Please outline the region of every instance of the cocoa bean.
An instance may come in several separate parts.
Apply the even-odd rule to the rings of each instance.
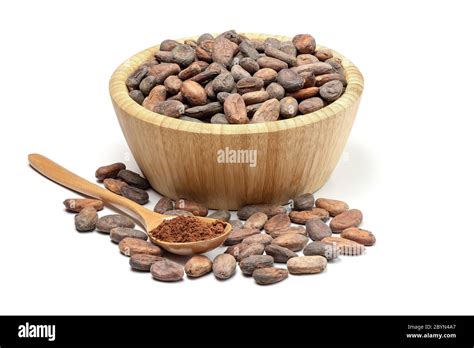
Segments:
[[[185,121],[197,123],[204,123],[204,122],[198,119],[192,117],[186,116],[182,116],[178,119]]]
[[[226,240],[225,239],[224,245],[228,246],[240,243],[241,242],[246,238],[253,235],[258,234],[261,232],[257,229],[245,228],[235,230],[231,231],[231,232]]]
[[[122,227],[135,228],[135,223],[129,218],[125,216],[116,214],[109,215],[103,216],[99,218],[96,224],[96,228],[99,232],[110,233],[111,228]]]
[[[295,66],[297,62],[296,57],[288,54],[280,50],[275,48],[270,45],[267,45],[265,49],[265,53],[267,56],[275,58],[288,64],[288,66]]]
[[[184,267],[184,270],[187,276],[191,278],[195,278],[200,277],[212,271],[212,261],[207,257],[203,255],[197,255],[190,258],[186,263]]]
[[[359,228],[355,227],[351,227],[346,229],[341,232],[341,237],[344,238],[354,241],[361,244],[365,246],[371,246],[376,243],[376,239],[372,232]]]
[[[342,213],[345,211],[349,210],[349,208],[348,204],[342,201],[338,200],[323,198],[318,198],[315,203],[317,208],[318,207],[327,210],[332,217],[333,217]]]
[[[183,210],[177,209],[172,209],[174,210],[169,210],[164,212],[163,214],[165,215],[180,216],[194,216],[191,212]]]
[[[200,62],[195,62],[191,64],[187,67],[187,68],[178,73],[178,78],[182,80],[186,80],[191,78],[195,76],[203,71],[202,66],[198,63]]]
[[[233,89],[235,86],[235,82],[233,77],[231,73],[227,72],[218,75],[213,81],[213,89],[216,94],[220,92],[226,92],[230,93]]]
[[[167,100],[175,100],[179,101],[183,103],[184,102],[184,98],[182,96],[181,92],[180,92],[175,95],[168,98]]]
[[[293,258],[287,261],[287,265],[288,271],[292,274],[315,274],[320,273],[325,270],[327,265],[327,261],[325,257],[317,255],[319,256],[302,256]]]
[[[308,242],[308,238],[307,237],[300,234],[294,233],[289,233],[280,236],[274,239],[273,238],[272,244],[279,245],[279,246],[287,248],[293,251],[298,251],[302,250],[307,243]]]
[[[319,62],[319,59],[314,56],[315,55],[309,54],[301,54],[296,57],[297,60],[296,65],[296,66],[300,66],[304,65],[311,64]]]
[[[324,62],[332,66],[334,71],[337,73],[338,73],[343,77],[345,77],[345,73],[344,69],[341,64],[340,60],[339,60],[335,58],[331,58],[327,60]]]
[[[139,86],[141,81],[147,76],[148,72],[148,67],[143,65],[139,67],[126,79],[126,85],[129,89],[130,90],[134,90],[138,89]]]
[[[127,256],[131,256],[135,254],[145,254],[161,256],[163,252],[162,252],[161,248],[148,242],[141,239],[126,237],[119,242],[119,249],[121,253]]]
[[[324,48],[323,48],[316,51],[315,56],[321,61],[325,61],[333,57],[332,51],[328,49]]]
[[[65,207],[68,211],[79,213],[80,211],[86,207],[91,206],[97,211],[99,211],[103,209],[104,205],[102,201],[101,200],[93,199],[66,199],[63,203]]]
[[[264,226],[268,219],[268,217],[265,213],[261,212],[257,212],[248,217],[248,218],[244,225],[245,228],[249,228],[261,230]]]
[[[148,73],[150,76],[154,76],[156,78],[157,84],[163,84],[163,83],[167,77],[173,75],[177,75],[180,73],[181,69],[179,65],[174,63],[160,63],[162,64],[155,65],[148,68]]]
[[[336,216],[332,219],[330,223],[330,227],[333,233],[340,233],[344,230],[351,227],[355,227],[359,226],[362,221],[363,217],[362,212],[357,209],[350,209]]]
[[[285,95],[285,91],[283,87],[277,83],[273,82],[267,86],[266,91],[268,93],[269,97],[269,99],[273,99],[274,98],[278,100],[281,100]]]
[[[298,111],[298,103],[296,99],[292,97],[286,97],[280,100],[280,115],[284,118],[291,118],[297,115]]]
[[[244,275],[252,275],[255,270],[258,269],[263,268],[272,267],[274,262],[273,257],[272,257],[268,255],[252,255],[247,257],[240,262],[239,266],[241,270]]]
[[[220,63],[227,67],[231,66],[232,60],[238,49],[238,46],[233,42],[229,40],[222,36],[217,38],[216,38],[214,46],[212,52],[212,60],[215,62]]]
[[[223,92],[221,92],[217,94],[217,99],[221,104],[225,104],[224,103],[227,98],[231,93]]]
[[[227,119],[224,114],[220,113],[218,113],[213,116],[212,116],[210,121],[212,125],[213,124],[229,124],[229,122],[227,120]]]
[[[255,60],[257,59],[259,54],[257,50],[256,50],[251,42],[246,40],[247,41],[242,41],[239,46],[240,52],[242,52],[245,56]]]
[[[170,52],[172,51],[159,51],[154,54],[155,58],[161,63],[172,63],[173,61],[173,54]]]
[[[315,218],[315,217],[320,219],[325,222],[329,219],[329,214],[326,210],[319,208],[314,208],[310,210],[298,211],[294,211],[290,212],[289,216],[292,222],[298,224],[306,224],[309,219]]]
[[[151,90],[149,95],[144,99],[142,106],[152,111],[157,104],[166,100],[166,89],[163,85],[159,85],[157,86],[156,86]]]
[[[162,214],[167,211],[175,209],[174,208],[174,201],[171,199],[167,197],[162,197],[156,204],[154,208],[154,211]]]
[[[339,81],[345,86],[347,85],[347,82],[343,76],[338,73],[329,73],[331,74],[326,74],[320,75],[315,77],[315,85],[319,87],[324,85],[325,84],[330,81],[338,80]]]
[[[297,91],[303,87],[305,81],[304,78],[295,72],[289,69],[283,69],[278,72],[277,82],[278,82],[286,91],[291,92]]]
[[[222,64],[215,62],[214,62],[210,64],[206,70],[207,71],[216,73],[215,77],[216,76],[222,73],[229,72],[226,67]]]
[[[92,206],[86,206],[85,208],[80,211],[76,216],[75,214],[75,227],[77,231],[82,232],[92,231],[96,228],[96,224],[98,220],[98,215],[96,209]]]
[[[303,72],[299,74],[305,81],[303,86],[303,90],[304,89],[311,87],[314,87],[316,83],[316,77],[310,72]]]
[[[212,269],[214,274],[216,278],[223,280],[230,278],[235,272],[236,266],[236,260],[232,255],[228,254],[220,254],[214,259]]]
[[[206,92],[207,96],[210,100],[215,100],[216,98],[216,93],[214,91],[213,82],[215,81],[211,80],[206,84],[204,88]]]
[[[165,100],[167,101],[160,102],[153,108],[153,112],[170,117],[174,118],[178,118],[184,113],[185,109],[185,107],[183,103],[179,101],[175,100]]]
[[[224,253],[232,255],[235,259],[239,255],[240,251],[243,247],[244,246],[242,243],[238,243],[240,244],[237,244],[230,246],[226,249]]]
[[[169,260],[163,259],[153,263],[150,270],[153,278],[160,281],[170,282],[179,281],[184,277],[184,272],[183,267],[179,264],[175,262]]]
[[[181,199],[176,202],[175,208],[178,209],[190,212],[194,215],[197,216],[201,216],[203,217],[207,216],[208,212],[208,208],[202,204],[193,201],[182,199]]]
[[[321,86],[319,92],[322,98],[327,101],[330,102],[334,101],[339,98],[342,94],[344,89],[342,82],[338,80],[333,80],[328,82]]]
[[[144,96],[147,96],[154,87],[158,84],[157,80],[155,76],[146,76],[141,82],[139,86],[140,91],[141,91]]]
[[[322,242],[329,243],[337,247],[341,255],[350,256],[358,256],[362,255],[365,251],[365,246],[356,242],[345,238],[337,237],[327,237],[322,240]]]
[[[229,220],[230,225],[231,223],[232,229],[233,230],[235,230],[240,229],[244,227],[243,223],[239,220]]]
[[[333,69],[331,65],[327,63],[323,62],[317,62],[315,63],[307,64],[299,66],[293,67],[290,69],[292,70],[299,74],[299,73],[306,72],[310,72],[314,74],[315,75],[320,75],[329,73],[333,72]]]
[[[263,68],[259,70],[252,76],[259,78],[263,80],[265,86],[277,80],[278,72],[270,68]]]
[[[312,54],[315,52],[316,46],[316,42],[314,38],[314,37],[309,34],[297,34],[292,40],[292,42],[296,48],[299,53],[302,54],[306,53],[308,54]]]
[[[136,173],[130,170],[124,169],[117,174],[117,177],[125,182],[131,186],[132,186],[145,190],[149,188],[150,186],[146,178],[143,177],[137,173]]]
[[[269,99],[269,94],[265,91],[256,91],[252,92],[249,92],[242,95],[245,104],[248,105],[259,103],[261,103]]]
[[[240,66],[244,69],[250,74],[253,74],[257,72],[260,68],[260,67],[256,61],[250,58],[246,57],[240,60]]]
[[[319,241],[326,237],[328,237],[332,235],[332,233],[330,227],[326,224],[318,217],[315,217],[308,220],[305,225],[308,236],[314,241]]]
[[[149,200],[149,196],[147,192],[145,190],[127,185],[125,185],[120,188],[120,194],[125,197],[141,205],[142,205],[146,204]]]
[[[185,114],[190,117],[201,119],[209,117],[215,114],[223,111],[223,107],[221,103],[217,102],[213,102],[205,105],[200,106],[196,106],[188,108],[185,110]]]
[[[258,109],[255,113],[250,123],[257,123],[274,121],[278,120],[280,112],[280,102],[276,99],[271,99],[264,102]]]
[[[245,124],[249,122],[249,120],[247,116],[247,112],[245,107],[245,103],[242,97],[238,94],[235,93],[230,95],[225,99],[224,106],[224,111],[227,121],[232,124]],[[239,83],[243,81],[242,79]]]
[[[213,60],[212,53],[214,49],[215,44],[215,40],[211,39],[213,40],[204,40],[196,47],[195,52],[196,56],[199,60],[204,61],[211,63]]]
[[[170,51],[176,47],[177,46],[181,45],[180,43],[174,40],[170,40],[169,39],[162,41],[160,45],[160,50],[163,51]]]
[[[251,77],[251,74],[242,67],[243,66],[238,65],[234,65],[231,70],[231,73],[235,81],[239,82],[238,81],[244,78]]]
[[[318,110],[324,107],[324,103],[321,98],[317,97],[313,97],[302,101],[299,105],[299,110],[302,114],[306,114],[317,111]]]
[[[265,247],[265,253],[268,255],[272,256],[274,260],[274,262],[279,263],[285,263],[291,258],[299,256],[293,251],[287,248],[274,244],[270,244]]]
[[[296,48],[291,41],[284,41],[286,42],[282,42],[280,46],[280,51],[281,51],[293,57],[295,57],[297,56],[297,52]]]
[[[284,214],[278,214],[272,217],[265,223],[264,228],[266,233],[269,234],[277,230],[285,229],[291,225],[291,222],[289,217],[286,213]]]
[[[305,210],[309,210],[313,208],[315,203],[315,200],[312,193],[305,193],[295,198],[293,201],[294,208],[293,209],[298,211]]]
[[[190,46],[186,44],[176,46],[171,52],[172,56],[172,62],[176,63],[182,67],[185,68],[188,66],[194,61],[195,57],[195,50]]]
[[[255,270],[252,275],[255,281],[259,285],[268,285],[277,283],[282,281],[288,278],[288,271],[285,269],[270,267],[265,268],[260,268]]]
[[[267,46],[271,46],[275,48],[276,49],[280,49],[281,45],[281,41],[275,38],[269,37],[264,40],[264,50]]]
[[[95,173],[95,178],[96,176],[97,180],[102,181],[107,178],[116,178],[119,171],[126,168],[125,164],[120,162],[119,162],[104,166],[98,168]]]
[[[305,227],[301,226],[291,226],[284,228],[275,230],[270,234],[272,238],[277,238],[282,235],[287,234],[293,233],[294,234],[300,234],[306,236],[307,234]]]
[[[244,78],[238,81],[236,85],[238,93],[243,94],[250,92],[257,91],[261,90],[264,86],[264,82],[261,78],[255,77],[250,77],[248,78]]]
[[[239,252],[236,258],[237,261],[240,261],[252,255],[262,255],[264,251],[264,245],[260,243],[253,243],[251,244],[242,244],[242,246],[239,250]]]
[[[197,44],[199,45],[201,43],[206,40],[214,40],[214,38],[212,34],[208,33],[203,33],[205,34],[200,35],[197,40]]]
[[[217,210],[208,216],[208,218],[216,219],[219,220],[227,222],[230,220],[231,215],[229,211],[225,210]]]
[[[288,68],[288,64],[285,62],[275,58],[269,57],[264,56],[257,59],[257,63],[259,64],[260,68],[269,68],[274,70],[278,72],[279,70]]]
[[[236,44],[236,45],[239,45],[242,41],[246,39],[243,35],[239,34],[234,30],[229,30],[225,32],[216,37],[216,39],[223,37]],[[237,47],[238,50],[238,46]]]
[[[289,93],[286,95],[293,97],[298,100],[302,100],[304,101],[306,99],[311,98],[317,95],[319,91],[319,88],[317,87],[309,87],[307,88],[303,88],[295,92]]]
[[[167,92],[172,95],[179,93],[182,85],[182,82],[180,78],[179,78],[175,75],[171,75],[166,78],[164,82],[164,86],[165,86]]]
[[[128,186],[128,184],[121,180],[120,180],[108,178],[103,181],[105,188],[106,188],[110,191],[115,193],[119,195],[121,195],[121,193],[120,191],[123,186]]]
[[[130,98],[134,100],[137,103],[141,105],[142,105],[143,101],[144,101],[145,97],[141,91],[139,90],[131,90],[129,93]]]
[[[339,250],[336,246],[329,243],[318,241],[309,243],[304,249],[302,253],[306,256],[317,256],[317,255],[325,257],[329,261],[333,260],[338,258],[339,254]]]
[[[146,241],[148,238],[147,234],[139,230],[131,228],[125,227],[115,227],[110,230],[110,238],[113,242],[118,243],[123,239],[129,237],[129,238],[133,238],[140,239]]]
[[[139,271],[144,271],[149,272],[151,267],[155,262],[164,260],[164,258],[160,256],[155,255],[141,254],[135,254],[130,257],[129,262],[130,265],[132,269]]]
[[[190,105],[194,106],[205,105],[207,102],[207,95],[203,87],[198,83],[192,80],[187,80],[182,83],[181,92],[184,98]]]
[[[255,243],[259,243],[265,246],[270,244],[273,239],[272,237],[266,234],[259,233],[261,234],[256,234],[251,236],[244,239],[241,244],[244,245],[252,244]]]
[[[271,204],[256,204],[254,205],[248,205],[240,209],[237,213],[238,219],[246,220],[252,215],[258,212],[261,212],[267,215],[267,217],[271,217],[278,214],[286,213],[286,209],[282,206]]]

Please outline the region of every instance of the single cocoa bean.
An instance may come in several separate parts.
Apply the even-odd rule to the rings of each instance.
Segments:
[[[174,201],[171,199],[167,197],[162,197],[156,204],[154,208],[154,211],[162,214],[167,211],[175,209],[174,208]]]
[[[298,224],[306,224],[308,220],[316,217],[322,220],[323,221],[327,221],[329,218],[329,214],[326,210],[319,208],[314,208],[310,210],[298,211],[294,211],[290,212],[289,216],[292,222]]]
[[[282,235],[287,234],[293,233],[294,234],[298,234],[306,236],[307,234],[305,227],[301,226],[290,226],[285,228],[279,229],[274,231],[270,234],[272,238],[277,238]]]
[[[344,69],[341,64],[341,62],[339,59],[332,57],[324,62],[332,66],[334,71],[338,73],[343,77],[345,77],[345,73]]]
[[[278,214],[286,213],[286,209],[282,206],[271,204],[256,204],[254,205],[248,205],[240,209],[237,213],[238,219],[246,220],[252,215],[258,212],[261,212],[267,215],[267,217],[271,217]]]
[[[155,58],[161,63],[172,63],[173,61],[173,55],[171,51],[159,51],[154,54]]]
[[[288,64],[288,66],[295,66],[297,62],[297,61],[296,57],[288,54],[284,52],[269,45],[265,47],[265,53],[267,56],[275,58]]]
[[[184,113],[185,109],[185,107],[183,103],[179,101],[175,100],[165,100],[167,101],[160,102],[153,108],[153,112],[170,117],[174,118],[178,118]]]
[[[280,112],[280,102],[276,99],[271,99],[264,102],[258,109],[255,113],[250,123],[257,123],[274,121],[278,120]]]
[[[266,91],[268,93],[269,97],[268,99],[272,99],[274,98],[278,100],[281,100],[285,95],[285,91],[283,87],[277,83],[273,82],[267,86]]]
[[[118,243],[123,239],[129,237],[129,238],[133,238],[140,239],[146,241],[148,238],[147,234],[139,230],[131,228],[125,227],[115,227],[110,230],[110,238],[113,242]]]
[[[98,215],[96,209],[92,206],[86,206],[85,208],[80,211],[76,216],[75,214],[75,227],[77,231],[82,232],[92,231],[96,228],[96,224],[98,220]]]
[[[270,244],[273,239],[270,235],[259,233],[261,234],[256,234],[251,236],[244,239],[241,244],[244,245],[252,244],[255,243],[259,243],[265,246]]]
[[[239,266],[243,274],[251,276],[256,269],[263,268],[272,267],[274,262],[273,257],[268,255],[252,255],[245,258],[240,262]]]
[[[311,63],[290,68],[297,73],[310,72],[314,74],[315,75],[320,75],[329,73],[333,72],[333,69],[331,65],[327,63],[323,62],[318,62],[314,63]]]
[[[205,105],[190,107],[185,110],[185,114],[190,117],[195,117],[193,118],[201,119],[209,117],[215,114],[223,111],[223,107],[221,103],[217,102],[212,102]]]
[[[143,65],[139,67],[126,79],[126,85],[129,89],[130,90],[134,90],[138,89],[139,86],[141,81],[147,76],[148,72],[148,67]]]
[[[165,215],[180,216],[194,216],[191,212],[183,210],[177,209],[172,209],[174,210],[169,210],[164,212],[163,214]]]
[[[286,90],[286,91],[291,92],[297,91],[303,87],[305,81],[304,78],[292,70],[288,69],[283,69],[278,72],[277,82]]]
[[[157,80],[155,76],[146,76],[141,82],[139,86],[140,91],[142,92],[144,96],[147,96],[154,87],[158,84]]]
[[[204,105],[207,103],[207,95],[203,87],[198,83],[191,80],[187,80],[182,83],[181,92],[184,98],[189,104],[193,106]]]
[[[331,50],[329,49],[323,48],[316,51],[315,56],[321,61],[325,61],[333,57],[333,54]]]
[[[93,199],[66,199],[63,203],[66,209],[69,211],[78,213],[83,209],[88,206],[92,206],[96,211],[99,211],[103,209],[104,205],[102,201],[101,200]]]
[[[130,98],[134,100],[137,103],[141,105],[142,105],[143,101],[144,101],[145,97],[141,91],[139,90],[131,90],[129,93]]]
[[[282,69],[287,69],[289,65],[285,62],[281,60],[275,58],[269,57],[264,56],[257,59],[257,63],[259,64],[260,68],[269,68],[274,70],[278,72]]]
[[[309,243],[304,249],[302,253],[306,256],[317,256],[317,255],[325,257],[329,261],[337,259],[340,253],[338,248],[334,245],[329,243],[318,241]]]
[[[176,63],[182,67],[184,68],[190,65],[195,59],[195,50],[190,46],[185,44],[183,45],[179,45],[174,48],[171,52],[172,56],[172,62]]]
[[[203,255],[197,255],[190,258],[186,263],[184,267],[184,270],[187,276],[191,278],[195,278],[200,277],[212,271],[212,261],[207,257]]]
[[[264,82],[261,78],[255,77],[251,77],[247,78],[244,78],[238,81],[236,85],[238,92],[238,93],[243,94],[250,92],[257,91],[261,90],[264,86]]]
[[[204,122],[198,119],[192,117],[186,116],[182,116],[178,119],[185,121],[197,123],[204,123]]]
[[[311,98],[317,95],[319,91],[319,88],[317,87],[310,87],[306,88],[303,88],[295,92],[289,93],[286,95],[291,96],[298,100],[304,100],[310,98]]]
[[[290,226],[291,222],[289,216],[285,213],[283,214],[278,214],[272,217],[265,223],[264,228],[266,233],[269,234],[277,230],[284,229]]]
[[[314,87],[316,83],[316,77],[310,72],[303,72],[299,74],[305,81],[303,87],[303,89]]]
[[[227,119],[224,114],[220,113],[218,113],[213,116],[212,116],[210,120],[211,124],[229,124],[229,122],[227,120]]]
[[[277,283],[282,281],[288,278],[288,271],[285,269],[270,267],[265,268],[259,268],[254,271],[252,275],[255,281],[259,285],[268,285]]]
[[[142,106],[152,111],[157,104],[166,100],[166,89],[163,85],[158,85],[151,90],[149,95],[144,99]]]
[[[160,281],[170,282],[179,281],[184,277],[184,272],[183,267],[179,264],[175,262],[169,260],[163,259],[153,263],[150,270],[153,278]]]
[[[300,54],[312,54],[315,52],[316,46],[316,42],[314,38],[314,37],[309,34],[298,34],[293,38],[292,42]]]
[[[268,255],[272,256],[274,260],[274,262],[279,263],[285,263],[291,258],[299,256],[293,251],[287,248],[274,244],[270,244],[265,247],[265,253]]]
[[[339,98],[342,94],[344,90],[344,88],[342,82],[338,80],[333,80],[328,82],[321,86],[319,92],[322,98],[327,101],[330,102],[334,101]]]
[[[128,186],[128,184],[121,180],[117,179],[108,178],[103,180],[104,186],[110,191],[115,193],[119,195],[121,195],[121,193],[120,191],[123,186]]]
[[[228,246],[240,243],[246,238],[253,235],[258,234],[261,232],[257,229],[245,228],[235,230],[231,231],[231,232],[226,240],[225,239],[224,245]]]
[[[129,218],[125,216],[117,214],[113,214],[111,215],[107,215],[99,218],[96,224],[96,227],[99,232],[110,233],[111,228],[120,227],[127,227],[131,228],[135,227],[135,223]]]
[[[242,246],[239,250],[239,252],[236,258],[237,261],[240,261],[252,255],[262,255],[264,251],[264,245],[260,243],[253,243],[251,244],[242,244]]]
[[[372,232],[359,228],[355,227],[351,227],[346,229],[341,232],[341,237],[344,238],[354,241],[361,244],[365,246],[371,246],[376,243],[376,239]]]
[[[294,208],[293,209],[298,211],[305,210],[309,210],[313,208],[315,203],[315,200],[312,193],[305,193],[295,198],[293,201]]]
[[[264,226],[268,219],[268,217],[265,213],[261,212],[257,212],[248,217],[248,218],[244,225],[245,228],[248,228],[261,230]]]
[[[161,256],[163,252],[162,252],[161,248],[148,242],[141,239],[126,237],[119,242],[119,249],[121,253],[127,256],[131,256],[135,254],[143,254],[156,255]]]
[[[132,171],[131,170],[123,169],[118,173],[117,177],[122,180],[124,181],[131,186],[132,186],[145,190],[149,188],[150,186],[147,180],[139,174]]]
[[[211,80],[206,84],[204,88],[206,92],[207,96],[210,100],[215,100],[216,98],[216,93],[214,92],[213,83],[215,81]]]
[[[302,101],[299,105],[299,110],[302,114],[306,114],[317,111],[318,110],[324,107],[324,103],[321,98],[317,97],[313,97]]]
[[[180,43],[174,40],[167,39],[167,40],[162,41],[160,45],[160,50],[163,51],[170,51],[176,47],[177,46],[181,45]]]
[[[307,243],[309,239],[305,236],[300,234],[294,233],[289,233],[280,236],[274,239],[273,238],[272,244],[279,245],[279,246],[287,248],[293,251],[299,251],[303,249]]]
[[[311,54],[301,54],[297,56],[297,59],[296,66],[300,66],[304,65],[311,64],[319,62],[318,58]]]
[[[212,53],[214,49],[215,44],[215,40],[213,39],[211,40],[204,40],[196,47],[195,52],[197,59],[207,62],[212,63],[213,60]]]
[[[227,67],[230,67],[233,57],[237,53],[238,47],[236,44],[222,36],[217,38],[216,38],[214,46],[212,52],[212,60],[215,62],[220,63]]]
[[[205,217],[208,213],[208,208],[202,204],[193,201],[182,199],[181,199],[176,202],[176,209],[178,209],[191,212],[193,215]]]
[[[229,220],[230,225],[231,223],[232,229],[233,230],[235,230],[243,228],[244,226],[242,222],[243,221],[237,220]]]
[[[320,75],[315,77],[315,85],[319,87],[322,86],[328,82],[335,80],[336,80],[340,81],[345,87],[347,84],[347,82],[343,76],[338,73],[329,73],[331,74],[326,74]]]
[[[362,221],[363,217],[362,212],[357,209],[351,209],[346,211],[339,214],[332,219],[330,223],[330,227],[333,233],[340,233],[344,230],[351,227],[358,227]]]
[[[298,111],[298,103],[296,99],[292,97],[286,97],[280,100],[280,115],[284,118],[291,118],[297,115]]]
[[[290,259],[287,263],[288,271],[292,274],[315,274],[320,273],[324,271],[327,265],[327,261],[325,257],[317,255],[318,256],[303,256],[297,257]]]
[[[306,223],[306,230],[309,237],[314,241],[319,241],[325,238],[326,237],[330,237],[332,234],[330,227],[326,224],[318,217],[316,217],[309,219]]]
[[[349,208],[348,204],[342,201],[338,200],[323,198],[318,198],[316,201],[316,207],[324,209],[328,211],[331,217],[332,216],[333,217],[342,213],[348,210],[349,210]]]
[[[269,99],[269,94],[265,91],[255,91],[253,92],[249,92],[242,95],[242,97],[246,105],[256,104],[257,103],[261,103]]]
[[[179,71],[178,78],[181,80],[186,80],[191,78],[197,75],[203,71],[202,66],[198,63],[200,62],[194,62],[185,69],[180,72]]]
[[[254,60],[257,60],[259,54],[257,50],[255,49],[253,44],[249,41],[245,40],[246,41],[242,41],[239,46],[240,52],[242,52],[245,56],[250,58]]]
[[[247,58],[242,58],[240,61],[240,66],[250,74],[252,74],[252,75],[257,72],[260,68],[260,67],[256,61],[250,58],[246,57]]]
[[[214,259],[212,268],[214,274],[216,278],[223,280],[230,278],[235,272],[236,266],[236,260],[232,255],[228,254],[220,254]]]
[[[215,77],[216,76],[219,74],[226,72],[229,72],[226,67],[222,64],[215,62],[214,62],[210,64],[206,70],[207,71],[216,73]]]
[[[211,218],[219,220],[228,222],[230,219],[231,215],[229,211],[225,210],[217,210],[208,216],[208,218]]]
[[[224,253],[232,255],[235,258],[237,258],[239,254],[241,249],[243,248],[244,244],[240,243],[238,244],[237,244],[230,246],[226,249]]]
[[[127,185],[125,185],[120,188],[120,194],[125,197],[141,205],[142,205],[146,204],[149,200],[149,196],[147,192],[145,190],[134,187]]]
[[[227,121],[232,124],[245,124],[249,122],[249,120],[247,116],[247,112],[245,107],[245,103],[242,97],[238,94],[234,93],[234,94],[229,95],[226,99],[224,103],[224,111]],[[244,80],[240,80],[239,83],[242,81]]]
[[[337,237],[327,237],[322,240],[322,242],[329,243],[337,247],[341,255],[350,256],[358,256],[362,255],[365,251],[365,246],[356,242],[345,238]]]
[[[168,76],[174,75],[178,75],[180,73],[181,69],[179,65],[174,63],[160,63],[162,64],[155,65],[148,68],[148,73],[150,76],[154,76],[156,78],[157,84],[163,84],[165,80]]]
[[[264,50],[267,46],[271,46],[275,48],[276,49],[280,49],[281,45],[281,41],[275,38],[269,37],[264,40]]]
[[[231,73],[235,81],[239,82],[238,81],[244,78],[251,77],[251,74],[242,67],[243,66],[238,65],[234,65],[231,70]]]
[[[135,254],[130,257],[129,262],[131,268],[137,271],[143,271],[150,272],[151,265],[155,263],[155,262],[164,260],[164,258],[160,256],[155,255],[141,254]]]
[[[278,75],[277,71],[274,70],[270,68],[263,68],[259,70],[252,76],[259,78],[263,80],[265,86],[269,85],[271,83],[276,81]]]
[[[297,56],[297,52],[296,48],[291,41],[284,41],[286,42],[282,42],[280,46],[280,51],[281,51],[291,56],[295,57]]]
[[[227,98],[231,93],[223,92],[221,92],[217,94],[217,99],[221,104],[225,104],[224,103]]]
[[[178,94],[180,90],[182,85],[182,80],[175,75],[171,75],[166,78],[164,82],[164,86],[165,86],[167,92],[172,95]]]
[[[233,77],[231,73],[227,72],[226,72],[219,74],[213,81],[213,89],[216,94],[220,92],[226,92],[230,93],[234,88],[235,86],[235,82]]]
[[[214,40],[214,36],[212,34],[208,33],[203,33],[205,34],[200,35],[197,40],[197,43],[198,45],[202,43],[203,41],[208,40]]]

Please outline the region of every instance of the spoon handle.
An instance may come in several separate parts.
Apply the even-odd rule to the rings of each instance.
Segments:
[[[102,200],[106,204],[110,205],[135,218],[145,226],[147,218],[152,212],[136,203],[128,199],[111,192],[69,171],[46,157],[39,154],[29,154],[28,159],[31,166],[41,174],[55,182],[65,187],[88,196]]]

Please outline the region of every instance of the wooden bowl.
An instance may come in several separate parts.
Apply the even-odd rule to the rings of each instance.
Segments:
[[[154,113],[139,105],[129,97],[125,81],[129,74],[145,61],[153,57],[159,46],[154,46],[133,56],[120,65],[111,77],[109,88],[115,112],[127,142],[140,168],[154,189],[163,195],[173,199],[186,198],[202,203],[210,208],[235,210],[247,204],[266,203],[285,204],[291,199],[303,193],[316,191],[328,180],[340,157],[347,140],[355,118],[363,89],[363,78],[357,66],[335,51],[335,56],[341,59],[346,72],[347,86],[345,93],[335,102],[315,112],[289,119],[265,123],[242,125],[225,125],[198,123],[180,120]],[[218,154],[226,153],[226,150],[255,150],[257,161],[253,167],[246,163],[219,163]],[[286,41],[288,37],[254,34],[244,34],[251,38],[262,39],[272,37]]]

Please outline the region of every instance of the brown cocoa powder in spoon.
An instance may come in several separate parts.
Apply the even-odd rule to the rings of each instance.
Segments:
[[[166,220],[150,232],[150,235],[155,239],[166,242],[178,243],[193,242],[211,239],[220,235],[225,231],[225,223],[218,221],[211,223],[206,223],[195,217],[179,216],[170,220]]]

